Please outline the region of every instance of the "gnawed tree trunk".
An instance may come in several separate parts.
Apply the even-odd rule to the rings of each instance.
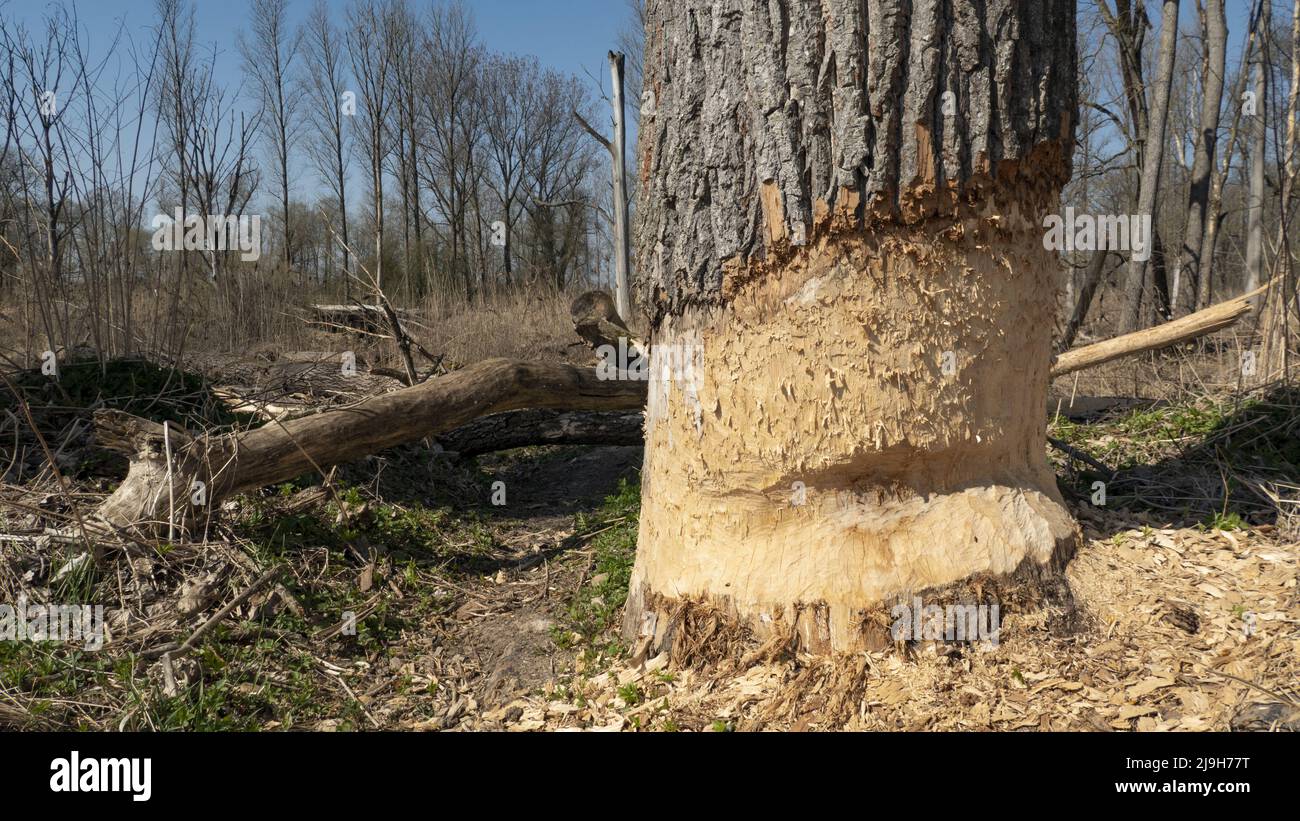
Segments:
[[[164,442],[162,426],[120,413],[100,411],[96,415],[98,437],[134,451],[127,477],[97,511],[96,518],[114,528],[149,528],[165,522],[197,520],[225,499],[240,492],[272,484],[459,427],[481,416],[524,408],[582,410],[636,410],[644,404],[646,383],[632,380],[601,380],[592,369],[494,359],[341,409],[293,419],[230,435],[194,437],[173,428],[165,433],[170,442]],[[201,490],[201,505],[192,504],[197,490]],[[170,464],[165,454],[169,448],[173,455]]]
[[[825,0],[821,3],[651,0],[646,9],[645,89],[654,97],[641,119],[639,267],[653,331],[640,534],[624,628],[643,643],[664,646],[678,620],[668,617],[682,599],[708,599],[763,631],[793,630],[808,650],[848,650],[867,644],[864,614],[894,598],[971,579],[1053,569],[1073,550],[1078,530],[1064,508],[1043,454],[1056,258],[1044,249],[1042,225],[1070,172],[1075,96],[1074,4],[1063,0],[947,4],[938,0]]]

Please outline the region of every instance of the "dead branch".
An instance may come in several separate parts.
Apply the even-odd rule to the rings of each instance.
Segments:
[[[1112,338],[1063,353],[1056,360],[1051,369],[1051,377],[1057,377],[1079,370],[1092,367],[1120,358],[1167,347],[1224,329],[1251,312],[1250,299],[1266,290],[1267,285],[1253,291],[1175,320],[1142,330]]]
[[[103,423],[105,441],[128,439],[133,454],[126,479],[97,511],[97,520],[112,528],[140,528],[165,519],[168,493],[186,501],[181,515],[194,518],[197,506],[212,506],[239,492],[287,480],[315,470],[357,459],[393,446],[451,430],[485,415],[527,408],[578,410],[638,410],[645,404],[646,382],[631,380],[600,380],[593,369],[494,359],[410,387],[371,398],[351,406],[231,434],[207,436],[175,434],[171,470],[161,447],[161,427],[143,420],[129,421],[109,411],[96,412],[96,425]]]

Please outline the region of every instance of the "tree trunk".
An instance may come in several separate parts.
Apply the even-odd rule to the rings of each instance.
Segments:
[[[1255,100],[1255,113],[1249,120],[1251,131],[1248,184],[1246,262],[1246,291],[1254,291],[1264,280],[1263,212],[1266,162],[1267,107],[1267,89],[1266,74],[1268,67],[1265,57],[1265,38],[1269,37],[1267,10],[1262,23],[1263,33],[1256,46],[1254,64],[1252,70],[1254,76],[1253,89]],[[1265,9],[1271,4],[1265,1]]]
[[[1279,175],[1282,179],[1279,216],[1276,266],[1269,293],[1263,301],[1265,306],[1260,328],[1262,347],[1259,365],[1255,378],[1258,383],[1279,379],[1290,382],[1292,369],[1291,355],[1297,336],[1297,324],[1300,320],[1300,306],[1297,302],[1297,288],[1289,232],[1292,197],[1300,159],[1297,155],[1297,142],[1300,138],[1296,118],[1300,97],[1300,44],[1300,0],[1293,0],[1291,43],[1290,88],[1286,112],[1286,137],[1285,150],[1279,161]]]
[[[1209,197],[1211,176],[1213,172],[1224,83],[1227,33],[1224,0],[1208,0],[1203,11],[1203,28],[1205,40],[1202,71],[1202,103],[1188,197],[1188,208],[1180,254],[1175,264],[1172,313],[1178,316],[1183,282],[1191,282],[1192,308],[1196,308],[1196,288],[1202,272],[1201,254],[1205,228],[1205,218]]]
[[[1086,318],[1097,289],[1101,282],[1105,273],[1105,266],[1110,254],[1105,249],[1094,252],[1075,300],[1071,316],[1058,343],[1059,350],[1066,350],[1071,347]]]
[[[866,613],[899,597],[972,579],[1057,569],[1079,536],[1046,464],[1044,413],[1058,260],[1044,248],[1042,225],[1070,172],[1076,93],[1073,2],[992,0],[980,7],[929,0],[824,0],[819,5],[780,0],[734,7],[724,0],[651,0],[646,7],[645,85],[656,101],[640,123],[639,272],[653,334],[640,534],[624,628],[645,645],[663,646],[675,640],[681,601],[707,599],[765,633],[785,629],[810,651],[849,650],[869,644]]]
[[[519,410],[485,416],[437,437],[438,444],[445,450],[464,457],[528,446],[555,445],[641,445],[643,441],[643,412],[639,410],[613,411]]]
[[[1151,215],[1154,225],[1160,180],[1160,171],[1164,152],[1168,107],[1175,59],[1178,30],[1179,0],[1164,0],[1161,27],[1161,39],[1157,74],[1151,88],[1150,114],[1143,144],[1142,173],[1139,190],[1138,215]],[[1121,332],[1128,333],[1137,330],[1142,321],[1141,304],[1146,278],[1147,258],[1139,259],[1137,254],[1132,254],[1124,291],[1126,300],[1121,317]]]
[[[612,81],[613,135],[611,146],[613,169],[613,192],[615,260],[615,300],[618,313],[625,317],[632,317],[629,286],[630,252],[630,238],[626,175],[626,140],[624,122],[624,54],[610,51],[608,55]]]
[[[1200,272],[1197,283],[1196,306],[1202,309],[1209,305],[1212,298],[1218,232],[1223,220],[1222,208],[1224,187],[1230,171],[1243,117],[1263,116],[1262,113],[1246,114],[1244,95],[1249,74],[1249,57],[1256,41],[1266,27],[1263,17],[1270,5],[1256,0],[1252,5],[1250,25],[1244,45],[1241,50],[1241,65],[1231,97],[1236,102],[1231,106],[1234,112],[1222,160],[1212,177],[1205,224],[1205,234],[1202,244]],[[1262,109],[1264,100],[1258,98],[1254,107]]]

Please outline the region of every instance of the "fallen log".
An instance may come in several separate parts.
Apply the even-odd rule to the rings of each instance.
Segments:
[[[1057,357],[1050,372],[1053,378],[1079,370],[1096,366],[1120,358],[1167,347],[1221,330],[1231,325],[1252,311],[1250,300],[1267,289],[1268,285],[1172,321],[1068,351]]]
[[[464,457],[534,445],[643,445],[643,414],[640,410],[606,411],[518,410],[483,417],[437,437],[437,442],[444,450]]]
[[[594,370],[570,366],[492,359],[401,390],[377,396],[347,407],[230,434],[197,436],[117,412],[100,410],[95,416],[99,440],[132,452],[127,477],[96,512],[96,519],[112,528],[152,528],[171,521],[183,524],[232,495],[373,454],[390,447],[452,430],[480,417],[516,409],[611,410],[638,410],[645,404],[646,382],[631,380],[600,380]]]

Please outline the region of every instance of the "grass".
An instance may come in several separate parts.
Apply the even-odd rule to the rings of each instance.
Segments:
[[[1062,489],[1088,500],[1098,479],[1106,482],[1107,504],[1123,508],[1153,509],[1176,514],[1210,528],[1229,529],[1245,526],[1245,515],[1270,515],[1270,506],[1257,490],[1260,483],[1292,477],[1300,473],[1300,390],[1276,386],[1243,395],[1197,396],[1182,401],[1138,409],[1085,424],[1055,418],[1049,428],[1050,434],[1094,457],[1116,471],[1114,478],[1091,467],[1075,465],[1080,472],[1060,475]]]
[[[635,556],[640,497],[640,483],[622,480],[616,493],[606,498],[601,508],[591,515],[578,517],[578,533],[596,533],[591,542],[593,565],[591,580],[577,591],[565,611],[563,620],[552,632],[558,646],[566,649],[581,642],[588,661],[594,661],[597,657],[612,658],[622,655],[626,649],[617,633],[626,600]]]

